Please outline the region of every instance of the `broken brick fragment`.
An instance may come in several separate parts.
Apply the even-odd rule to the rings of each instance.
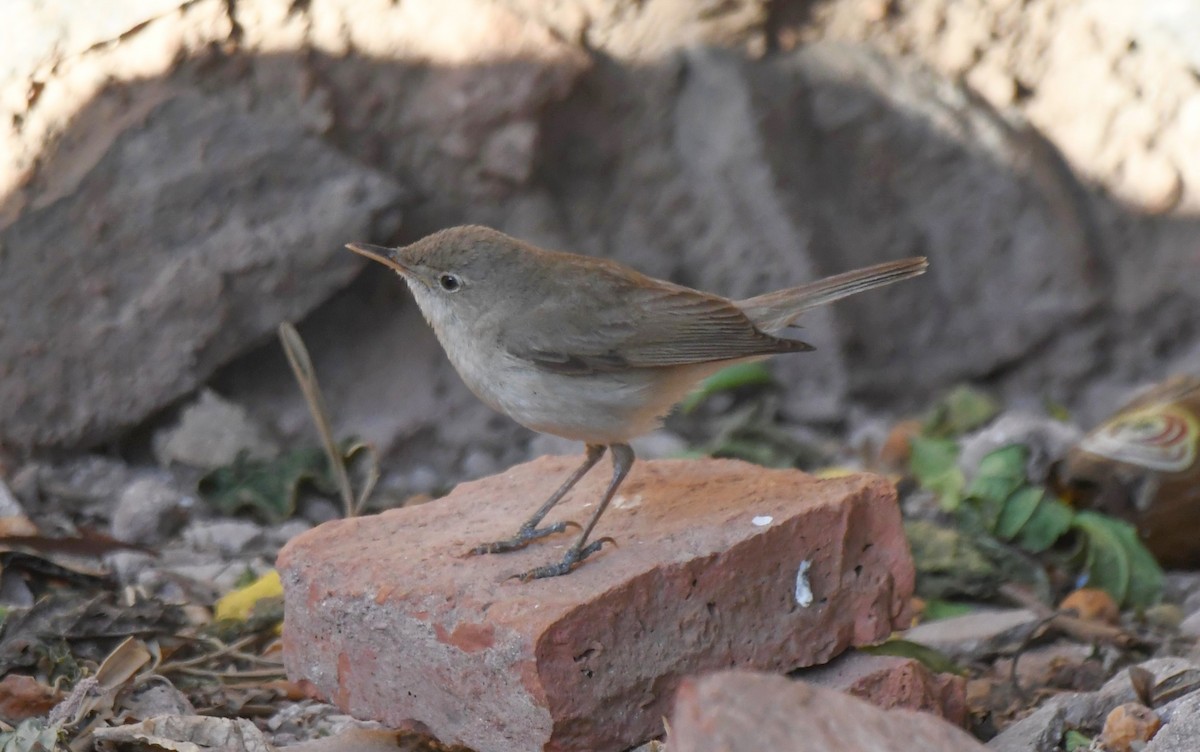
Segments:
[[[443,741],[487,752],[510,750],[602,750],[627,748],[661,733],[676,688],[684,676],[734,665],[783,672],[828,661],[850,646],[873,643],[906,624],[914,574],[892,485],[869,474],[821,481],[798,471],[767,469],[732,460],[639,462],[595,532],[617,540],[567,576],[522,583],[508,576],[560,558],[574,531],[541,540],[519,552],[481,556],[465,555],[477,543],[508,537],[579,462],[574,457],[546,457],[459,487],[440,501],[372,516],[327,523],[290,541],[277,560],[285,589],[284,657],[289,676],[356,716],[428,731]],[[545,522],[585,518],[609,478],[600,470],[587,476]]]

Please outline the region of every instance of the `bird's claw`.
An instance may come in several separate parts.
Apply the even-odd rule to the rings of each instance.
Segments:
[[[534,541],[555,534],[563,532],[570,528],[582,529],[580,525],[572,521],[563,521],[540,528],[536,528],[532,526],[524,526],[512,537],[508,539],[479,545],[468,551],[470,556],[497,553],[504,553],[522,549]]]
[[[604,537],[590,543],[582,548],[572,546],[566,553],[560,562],[535,568],[523,573],[516,574],[509,576],[506,580],[517,579],[523,582],[528,582],[532,580],[565,575],[577,567],[589,556],[601,550],[605,543],[616,545],[616,541],[610,537]]]

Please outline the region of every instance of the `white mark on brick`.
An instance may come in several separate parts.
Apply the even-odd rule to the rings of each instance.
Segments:
[[[812,564],[811,560],[807,560],[800,561],[796,577],[794,596],[798,605],[805,608],[809,606],[813,603],[814,598],[809,581],[807,576]]]
[[[762,527],[770,524],[774,521],[772,516],[761,515],[763,516],[755,516],[752,520],[752,524],[755,526]]]
[[[617,509],[630,509],[638,507],[642,504],[643,498],[641,494],[635,494],[631,496],[617,495],[612,502],[613,507]]]

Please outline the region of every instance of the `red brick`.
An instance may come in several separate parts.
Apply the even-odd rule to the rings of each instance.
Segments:
[[[958,726],[964,726],[967,717],[966,685],[964,677],[943,673],[934,673],[914,659],[892,656],[881,656],[849,651],[828,664],[799,672],[796,677],[806,682],[848,693],[883,709],[901,708],[933,713]]]
[[[905,624],[914,575],[891,484],[874,475],[818,480],[797,471],[773,470],[725,460],[639,462],[595,532],[618,540],[567,576],[522,583],[505,577],[561,557],[572,531],[509,554],[469,557],[463,554],[476,544],[509,536],[580,460],[560,457],[539,459],[497,476],[460,486],[444,500],[369,517],[327,523],[297,538],[281,552],[278,563],[285,587],[284,655],[289,675],[356,716],[429,731],[447,743],[466,745],[482,751],[622,749],[659,734],[676,686],[686,674],[739,665],[782,672],[827,661],[850,646],[878,641]],[[548,519],[584,519],[609,478],[597,468]],[[807,560],[814,601],[804,608],[795,599],[797,570]]]
[[[678,692],[667,746],[670,752],[739,752],[743,750],[787,750],[793,752],[895,752],[902,749],[923,752],[986,752],[987,748],[966,732],[933,715],[904,709],[884,710],[842,692],[779,676],[740,671],[726,671],[683,682]]]

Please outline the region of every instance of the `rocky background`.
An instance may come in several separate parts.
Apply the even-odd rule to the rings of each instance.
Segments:
[[[1200,92],[1196,5],[1173,2],[946,0],[737,1],[335,0],[128,0],[100,5],[22,0],[6,4],[0,53],[0,443],[11,456],[143,445],[206,385],[246,410],[272,442],[310,436],[309,419],[272,333],[279,321],[299,321],[341,435],[363,436],[383,450],[393,485],[416,491],[432,477],[480,476],[530,455],[530,436],[478,404],[459,382],[400,284],[341,249],[351,239],[398,245],[450,224],[482,222],[543,245],[616,258],[650,273],[735,297],[890,258],[923,253],[932,259],[929,276],[809,316],[805,327],[817,353],[775,361],[789,420],[833,427],[921,405],[949,385],[966,379],[1029,402],[1054,399],[1088,418],[1101,416],[1130,386],[1200,364]]]

